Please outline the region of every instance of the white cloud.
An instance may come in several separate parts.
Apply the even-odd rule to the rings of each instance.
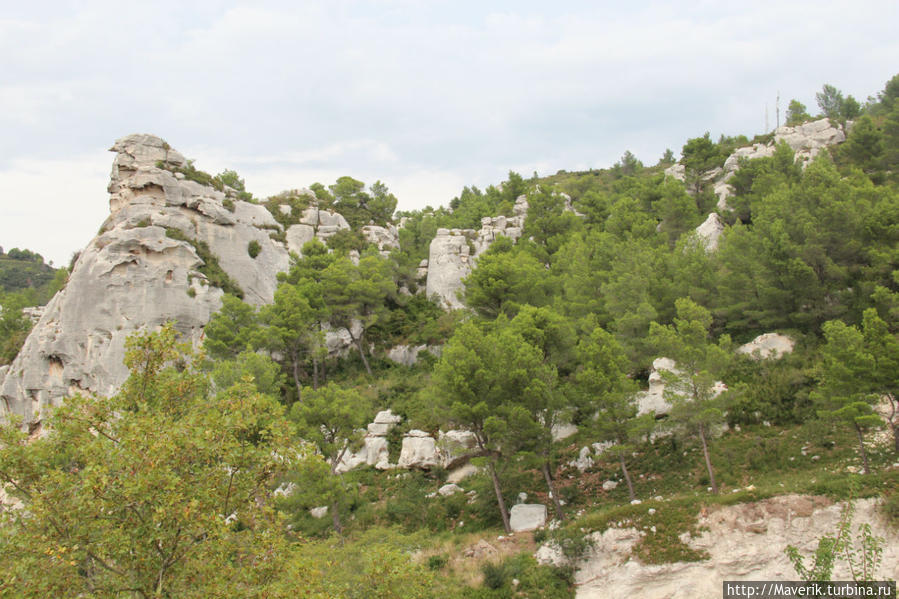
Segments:
[[[896,0],[867,2],[633,3],[627,5],[573,1],[556,6],[537,2],[389,1],[271,2],[219,1],[124,4],[108,1],[71,4],[18,4],[0,18],[0,123],[5,131],[0,141],[0,243],[8,247],[13,231],[39,251],[50,254],[45,225],[21,208],[6,191],[53,188],[53,170],[27,175],[26,165],[77,164],[86,153],[103,155],[103,180],[65,166],[67,194],[42,196],[46,212],[65,213],[67,204],[100,206],[101,215],[84,226],[74,219],[51,236],[67,255],[91,237],[105,214],[105,175],[111,157],[101,152],[116,138],[135,131],[157,133],[210,172],[234,167],[258,196],[350,174],[369,183],[381,178],[397,193],[402,208],[448,202],[466,183],[482,186],[502,180],[510,168],[526,174],[609,166],[628,148],[646,163],[654,163],[667,146],[677,152],[687,138],[711,131],[713,135],[761,132],[767,103],[773,125],[775,94],[781,91],[781,108],[794,96],[814,110],[814,92],[826,81],[861,99],[877,92],[894,73],[898,53]]]

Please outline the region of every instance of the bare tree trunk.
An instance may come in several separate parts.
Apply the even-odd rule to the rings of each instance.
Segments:
[[[561,504],[556,492],[550,472],[548,459],[545,458],[542,464],[542,470],[546,484],[547,484],[548,490],[553,503],[557,518],[560,520],[564,520],[564,515]]]
[[[888,421],[894,436],[894,449],[895,453],[899,454],[899,402],[893,393],[887,393],[886,395],[891,407],[891,412]]]
[[[498,476],[496,471],[494,459],[492,457],[490,461],[490,472],[494,488],[504,527],[505,533],[511,533],[510,519],[502,493]]]
[[[313,389],[316,390],[318,389],[318,360],[316,356],[313,356]]]
[[[364,351],[363,346],[364,330],[360,335],[358,339],[354,337],[350,327],[346,327],[351,339],[357,347],[367,373],[369,376],[373,375]]]
[[[699,434],[701,439],[704,457],[708,472],[712,489],[714,494],[718,494],[718,487],[715,479],[713,470],[708,449],[708,445],[706,437],[704,425],[700,424],[699,429]]]
[[[623,452],[619,452],[620,465],[628,487],[630,501],[634,501],[636,498],[631,478],[627,469],[625,460]]]
[[[299,361],[296,352],[291,353],[292,367],[293,365],[292,372],[294,381],[296,386],[297,396],[297,402],[301,402],[301,386],[299,378]]]
[[[854,424],[856,430],[860,448],[861,455],[863,460],[864,474],[870,474],[870,470],[868,458],[864,445],[863,433],[861,429],[858,424]]]

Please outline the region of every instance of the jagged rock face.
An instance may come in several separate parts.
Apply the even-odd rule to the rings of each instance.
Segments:
[[[391,224],[386,227],[371,225],[362,227],[361,232],[366,241],[377,246],[378,250],[384,255],[389,255],[390,251],[400,247],[397,227]]]
[[[227,194],[186,179],[182,175],[156,166],[160,160],[173,167],[185,165],[185,158],[158,137],[133,134],[117,141],[111,150],[116,152],[109,185],[111,213],[100,233],[81,253],[65,287],[50,301],[0,385],[0,413],[19,413],[28,423],[38,420],[46,407],[58,405],[65,397],[80,392],[103,395],[113,394],[128,375],[123,363],[125,338],[138,330],[153,329],[174,320],[180,333],[197,344],[201,340],[203,327],[221,304],[222,290],[208,284],[206,277],[197,269],[204,263],[193,243],[168,237],[165,229],[176,229],[187,239],[206,242],[224,271],[243,289],[246,301],[256,304],[271,302],[277,282],[275,275],[288,267],[287,249],[269,237],[269,231],[281,228],[264,207],[233,199],[233,212],[223,205]],[[255,240],[261,247],[255,259],[249,256],[248,247]]]
[[[430,244],[427,265],[426,293],[428,297],[436,297],[445,309],[457,309],[465,307],[459,296],[464,290],[463,279],[469,275],[478,256],[485,252],[499,235],[504,235],[516,241],[522,234],[528,206],[526,196],[522,195],[515,202],[512,217],[501,216],[484,218],[478,231],[471,229],[438,229],[435,237]]]
[[[840,126],[834,126],[828,118],[824,118],[792,127],[784,126],[778,128],[775,132],[774,146],[784,140],[796,154],[796,160],[808,161],[814,158],[821,149],[831,145],[835,145],[846,141],[846,134]]]
[[[691,599],[720,598],[724,580],[799,580],[784,551],[788,545],[796,546],[803,555],[812,555],[822,535],[836,535],[842,506],[820,497],[789,495],[746,504],[712,508],[700,515],[697,528],[702,533],[693,538],[683,534],[683,541],[693,548],[709,552],[709,559],[696,562],[646,565],[631,556],[631,549],[646,532],[631,528],[611,528],[601,533],[593,533],[594,548],[575,573],[578,599],[596,599],[608,597],[639,597],[647,599]],[[877,499],[857,500],[852,536],[854,541],[855,527],[862,523],[870,524],[874,535],[885,539],[881,568],[874,578],[879,580],[899,577],[899,533],[888,526],[878,512]],[[542,563],[565,564],[560,551],[548,543],[538,551],[537,558]],[[844,559],[839,559],[833,574],[833,580],[852,580]]]

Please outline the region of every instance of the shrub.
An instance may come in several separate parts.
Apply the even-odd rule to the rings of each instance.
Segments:
[[[254,259],[258,256],[261,251],[261,246],[257,240],[253,240],[249,242],[247,250],[250,257]]]

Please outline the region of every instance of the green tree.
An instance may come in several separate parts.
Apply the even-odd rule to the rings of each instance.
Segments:
[[[711,140],[709,132],[700,137],[689,139],[683,147],[681,163],[685,166],[687,183],[692,188],[694,193],[700,193],[702,188],[702,176],[709,170],[721,165],[724,159],[721,155],[718,145]]]
[[[396,292],[389,263],[375,251],[364,254],[356,265],[347,257],[339,258],[329,265],[322,274],[322,296],[328,311],[331,324],[346,331],[357,348],[367,373],[372,374],[366,354],[365,339],[366,330],[384,318],[388,312],[385,300]]]
[[[502,322],[482,329],[470,321],[458,327],[444,349],[433,375],[433,393],[446,406],[452,422],[473,432],[479,452],[485,456],[503,525],[507,532],[511,531],[508,514],[497,469],[508,456],[502,440],[510,435],[509,420],[527,423],[524,413],[530,394],[540,390],[532,386],[536,374],[542,370],[540,352]]]
[[[287,549],[281,520],[272,507],[269,485],[289,465],[290,433],[279,403],[242,383],[211,396],[205,378],[198,373],[196,357],[177,342],[171,324],[158,332],[131,337],[126,344],[126,363],[132,373],[118,394],[110,398],[73,397],[47,417],[45,435],[31,440],[15,421],[0,427],[0,479],[25,506],[0,513],[0,546],[5,564],[0,591],[11,597],[263,597],[263,589],[280,575]]]
[[[558,519],[564,519],[564,514],[553,476],[555,469],[555,449],[553,430],[571,420],[571,390],[567,380],[575,365],[576,333],[571,323],[552,309],[524,306],[509,324],[511,331],[518,334],[527,343],[537,349],[541,362],[530,371],[531,380],[527,391],[519,400],[524,411],[517,415],[518,422],[511,422],[509,428],[518,434],[518,445],[527,453],[533,452],[547,487],[548,492]]]
[[[29,300],[28,294],[20,291],[15,293],[0,293],[0,366],[11,363],[15,358],[25,341],[32,327],[30,319],[23,314],[22,309],[32,304]]]
[[[249,378],[258,393],[277,398],[281,396],[281,389],[284,383],[284,378],[280,366],[269,357],[251,350],[244,350],[233,359],[216,361],[213,366],[210,375],[217,390],[224,390]]]
[[[606,450],[617,457],[627,485],[630,499],[636,499],[632,480],[626,464],[626,455],[633,452],[635,442],[646,435],[654,424],[653,416],[638,417],[635,399],[635,387],[626,375],[628,363],[624,350],[614,337],[593,322],[592,330],[578,344],[577,350],[580,366],[574,377],[574,383],[580,396],[579,408],[589,416],[588,424],[595,432],[600,441],[607,441],[614,444]]]
[[[829,84],[825,84],[822,88],[821,92],[816,93],[816,101],[823,115],[832,119],[840,119],[842,116],[842,110],[845,101],[841,91]]]
[[[819,385],[812,393],[812,397],[818,405],[820,417],[851,425],[856,433],[865,473],[870,473],[870,466],[864,443],[864,431],[881,423],[880,417],[874,412],[872,404],[876,397],[871,391],[868,383],[872,378],[873,356],[866,350],[863,333],[856,328],[837,320],[826,322],[822,327],[826,342],[821,350],[821,356],[817,371]]]
[[[795,126],[811,119],[812,117],[808,114],[806,106],[797,100],[792,99],[789,103],[786,115],[786,126]]]
[[[466,305],[485,317],[494,318],[501,313],[512,317],[523,304],[542,305],[547,302],[549,277],[546,269],[533,254],[513,245],[512,241],[505,237],[499,237],[484,254],[479,257],[476,266],[469,276],[464,279]]]
[[[212,316],[204,329],[204,349],[211,358],[218,359],[232,359],[249,347],[253,347],[258,339],[259,321],[255,308],[232,295],[226,293],[222,298],[222,307]]]
[[[894,450],[899,455],[899,339],[890,331],[887,323],[879,317],[876,309],[870,308],[864,311],[863,320],[863,332],[865,347],[872,359],[870,384],[875,395],[881,395],[889,402],[890,410],[887,421],[893,433],[894,439]]]
[[[339,466],[345,455],[362,441],[365,425],[373,415],[370,402],[353,389],[343,388],[333,383],[329,383],[316,391],[307,387],[304,391],[305,401],[294,405],[291,411],[291,419],[296,422],[299,436],[312,444],[327,463],[329,478],[322,476],[321,468],[316,468],[314,461],[306,464],[307,471],[297,480],[303,487],[311,482],[320,497],[330,500],[329,509],[335,531],[340,535],[343,530],[340,517],[341,502],[345,494],[342,483],[337,480]]]
[[[675,361],[677,370],[666,370],[661,373],[666,383],[665,398],[672,406],[670,416],[672,422],[685,426],[687,431],[698,436],[701,442],[704,459],[713,493],[719,493],[710,456],[709,445],[710,426],[723,421],[724,415],[721,403],[721,398],[716,389],[716,378],[726,367],[730,359],[730,339],[725,334],[716,345],[710,340],[709,333],[712,317],[708,310],[687,298],[676,300],[677,315],[673,325],[650,324],[650,337],[660,352]]]
[[[271,350],[281,352],[285,358],[297,392],[297,402],[302,400],[300,379],[303,369],[303,365],[307,358],[317,359],[317,353],[324,344],[323,335],[318,325],[319,312],[314,304],[316,288],[315,282],[304,281],[294,285],[287,283],[280,284],[275,292],[273,304],[264,307],[259,318],[266,324],[265,337],[265,345]],[[313,385],[317,386],[317,369]]]
[[[884,164],[884,135],[876,126],[870,116],[864,114],[854,124],[846,141],[840,148],[840,153],[852,163],[860,168],[868,175],[874,178],[882,172]]]

